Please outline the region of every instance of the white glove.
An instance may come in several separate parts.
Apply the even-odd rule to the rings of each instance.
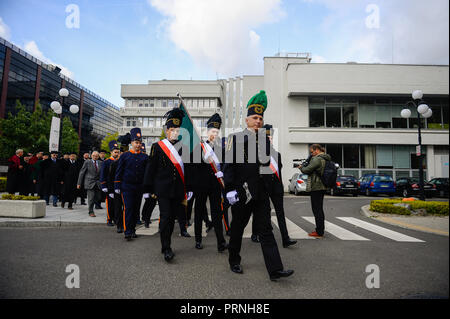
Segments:
[[[224,176],[222,171],[217,171],[219,172],[215,173],[215,176],[218,178],[222,178]]]
[[[108,194],[110,198],[114,198],[114,193],[109,193],[111,194]]]
[[[230,205],[234,205],[235,203],[239,201],[239,199],[237,195],[237,192],[234,190],[229,192],[226,195],[227,199],[230,204]]]
[[[144,199],[148,199],[150,196],[150,194],[148,193],[144,193],[143,196]]]
[[[188,201],[192,198],[193,194],[193,192],[188,192],[187,195],[187,199]]]
[[[115,189],[115,193],[118,194],[120,194],[120,189]]]
[[[106,188],[102,188],[102,191],[106,193],[108,192],[108,189]]]

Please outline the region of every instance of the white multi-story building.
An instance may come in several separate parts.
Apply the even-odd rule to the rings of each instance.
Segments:
[[[187,101],[191,114],[198,126],[205,127],[205,120],[215,112],[221,114],[223,121],[222,134],[226,135],[245,126],[246,109],[247,101],[261,90],[265,90],[268,97],[268,107],[264,116],[265,122],[273,125],[275,129],[274,144],[282,154],[284,183],[287,188],[288,180],[297,170],[293,168],[292,159],[307,158],[308,146],[313,143],[323,144],[335,162],[340,164],[340,173],[359,177],[366,173],[388,173],[395,178],[407,176],[416,177],[419,171],[416,149],[418,142],[418,121],[416,111],[411,108],[412,116],[409,120],[401,118],[400,112],[411,99],[411,92],[417,89],[423,90],[424,99],[433,111],[433,117],[422,120],[422,140],[426,178],[449,177],[449,69],[448,65],[412,65],[337,63],[311,63],[309,54],[284,55],[264,58],[264,75],[235,77],[227,80],[207,81],[151,81],[146,85],[122,85],[122,97],[126,100],[121,112],[124,122],[120,135],[136,125],[142,127],[144,136],[151,142],[161,136],[161,116],[177,103],[176,93],[180,92]]]

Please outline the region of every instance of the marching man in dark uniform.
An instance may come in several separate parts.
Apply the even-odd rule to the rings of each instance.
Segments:
[[[142,137],[140,128],[132,128],[130,132],[131,136],[131,149],[120,156],[117,166],[114,183],[115,192],[119,197],[121,194],[124,207],[123,208],[124,229],[125,239],[130,240],[138,237],[135,232],[136,223],[139,217],[140,207],[142,200],[142,185],[145,167],[148,158],[149,157],[141,152],[141,143]]]
[[[119,159],[119,148],[116,140],[111,140],[108,145],[110,150],[111,155],[108,159],[104,160],[100,174],[100,180],[102,187],[102,192],[106,194],[106,198],[105,199],[106,203],[107,215],[107,226],[114,226],[114,222],[116,221],[116,213],[115,209],[116,203],[115,203],[114,180],[115,176],[111,172],[111,164]],[[121,196],[116,196],[119,198]]]
[[[77,189],[77,182],[79,174],[80,169],[78,164],[76,160],[77,155],[75,152],[71,152],[67,160],[61,160],[64,175],[63,192],[61,207],[64,208],[64,205],[67,201],[68,205],[68,209],[73,209],[73,204],[75,200],[75,196]]]
[[[165,128],[165,134],[166,138],[152,145],[147,166],[145,171],[144,184],[144,198],[148,198],[152,194],[156,195],[158,199],[160,214],[160,221],[159,228],[162,247],[161,251],[164,255],[166,261],[172,260],[175,256],[171,248],[171,237],[174,227],[175,217],[181,218],[182,214],[186,214],[186,209],[187,201],[192,195],[192,193],[187,194],[187,187],[186,182],[188,178],[182,158],[182,148],[178,139],[179,131],[184,115],[183,109],[175,108],[165,114],[166,119]]]
[[[222,216],[222,205],[223,175],[221,168],[223,159],[219,136],[221,124],[221,119],[220,115],[216,113],[210,117],[207,123],[208,134],[208,139],[200,144],[194,149],[194,153],[200,152],[201,156],[201,163],[194,164],[196,181],[192,187],[196,197],[194,214],[195,228],[195,239],[196,243],[195,247],[198,249],[203,249],[202,240],[202,222],[207,211],[205,209],[207,200],[209,196],[213,228],[214,227],[217,240],[218,251],[223,252],[227,247],[225,239],[223,235],[223,230],[221,218]]]
[[[248,112],[246,120],[247,128],[233,135],[228,145],[225,164],[223,169],[227,198],[232,207],[231,237],[229,244],[229,262],[231,270],[236,273],[243,273],[240,254],[243,232],[252,214],[259,237],[265,264],[271,280],[276,280],[282,277],[287,277],[293,274],[294,270],[284,270],[277,244],[272,231],[269,194],[263,179],[263,174],[267,173],[270,160],[266,154],[269,143],[264,131],[259,131],[263,124],[263,114],[267,106],[267,98],[265,92],[261,91],[250,99],[247,106]]]
[[[273,136],[273,126],[268,124],[263,126],[270,142],[270,152],[271,156],[270,161],[270,168],[273,174],[264,174],[264,178],[268,192],[276,213],[278,224],[281,234],[283,247],[286,248],[297,243],[297,241],[290,239],[287,228],[286,223],[283,203],[284,189],[281,172],[282,169],[281,154],[274,149],[272,140]]]

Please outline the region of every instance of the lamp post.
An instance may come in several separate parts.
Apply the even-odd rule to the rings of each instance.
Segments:
[[[65,88],[61,88],[58,93],[60,98],[62,99],[62,104],[61,106],[60,102],[56,101],[51,102],[50,106],[55,113],[60,115],[60,127],[59,138],[58,151],[61,151],[62,135],[63,119],[64,115],[63,112],[63,108],[65,105],[65,100],[69,95],[69,91]],[[68,108],[72,114],[74,114],[78,113],[79,109],[80,108],[76,105],[72,105]]]
[[[420,200],[425,200],[424,188],[423,165],[422,139],[421,134],[421,116],[424,118],[428,118],[432,116],[432,111],[426,103],[422,99],[424,93],[420,90],[416,90],[412,92],[412,96],[413,100],[406,103],[406,107],[410,105],[417,108],[418,130],[418,135],[419,171],[419,188],[420,192],[419,195]],[[405,108],[401,112],[401,117],[407,119],[411,117],[411,112],[409,108]]]

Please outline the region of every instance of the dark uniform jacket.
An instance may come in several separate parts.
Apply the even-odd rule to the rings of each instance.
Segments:
[[[194,149],[194,154],[201,154],[201,163],[194,162],[190,168],[187,169],[192,169],[191,179],[190,183],[194,192],[207,192],[213,190],[217,191],[221,191],[222,187],[218,180],[212,167],[210,163],[204,159],[205,152],[204,151],[199,143]],[[214,151],[221,166],[222,166],[223,160],[224,155],[222,153],[222,149],[220,145],[215,144],[211,145],[209,141],[205,143],[207,143],[211,146]]]
[[[284,194],[284,187],[282,183],[282,176],[281,172],[282,168],[281,155],[280,153],[272,149],[272,155],[275,161],[277,162],[278,166],[278,177],[275,173],[269,174],[264,174],[263,178],[266,184],[267,191],[271,194],[278,194],[276,195]]]
[[[194,170],[192,164],[184,163],[184,175],[186,184],[186,188],[176,167],[158,144],[159,143],[153,143],[151,149],[147,165],[145,170],[144,181],[144,193],[154,194],[159,198],[167,198],[179,200],[183,200],[185,198],[185,194],[192,188],[191,183],[192,175],[190,172]],[[182,152],[182,147],[178,151],[181,158]],[[176,144],[173,146],[177,149]]]
[[[61,160],[61,165],[63,172],[63,182],[64,180],[63,189],[64,193],[66,194],[70,192],[74,192],[76,190],[79,173],[80,170],[78,162],[76,161],[72,164],[70,160],[70,159],[66,160]]]
[[[147,155],[141,152],[137,152],[137,153],[131,150],[122,154],[119,158],[115,175],[114,184],[114,189],[118,189],[124,191],[130,190],[134,190],[142,188],[143,180],[146,164],[148,159]]]
[[[258,154],[269,153],[270,145],[268,138],[263,141],[266,145],[266,152],[263,152],[262,144],[258,140],[259,136],[245,128],[242,132],[239,132],[230,136],[227,147],[227,151],[232,153],[226,155],[226,162],[223,166],[223,170],[225,183],[225,193],[236,189],[240,201],[245,201],[247,197],[243,184],[247,183],[249,191],[253,199],[257,200],[262,199],[268,196],[268,190],[261,173],[261,169],[269,170],[270,160],[270,156],[266,155],[266,158],[260,160]],[[239,155],[243,150],[243,158]],[[253,158],[249,155],[252,153],[255,154]],[[230,163],[231,158],[232,162]]]
[[[54,163],[50,157],[41,163],[41,171],[43,179],[44,193],[47,194],[56,195],[60,193],[61,189],[61,181],[63,181],[63,173],[61,164],[57,159]]]
[[[107,188],[108,189],[108,193],[113,193],[114,191],[114,187],[115,173],[117,168],[117,164],[118,160],[116,160],[112,157],[109,158],[105,160],[104,160],[102,168],[100,175],[100,180],[103,190],[103,188]]]

